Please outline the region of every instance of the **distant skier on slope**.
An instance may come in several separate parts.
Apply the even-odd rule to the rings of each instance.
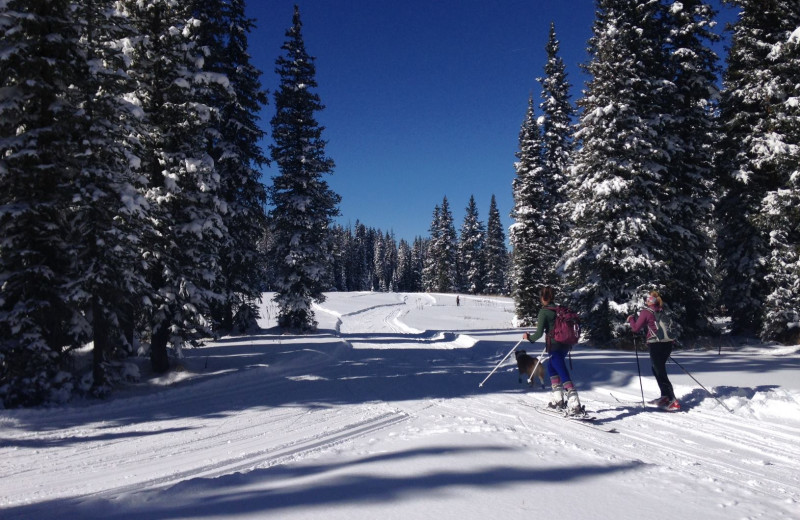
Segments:
[[[550,337],[555,328],[556,312],[554,304],[554,293],[552,287],[547,286],[540,289],[540,299],[542,307],[538,314],[536,332],[532,334],[525,332],[522,338],[532,343],[538,340],[543,334],[547,334],[546,338],[547,350],[551,356],[547,367],[551,383],[552,397],[548,407],[558,409],[565,409],[569,415],[580,415],[585,413],[566,365],[565,359],[572,345],[556,341]],[[563,397],[566,390],[567,398],[566,404]]]
[[[670,411],[679,411],[681,407],[679,401],[675,398],[673,387],[667,375],[666,363],[673,351],[674,339],[670,337],[666,322],[663,318],[663,301],[657,291],[651,291],[645,301],[646,306],[639,314],[638,318],[634,320],[634,316],[628,316],[627,320],[634,333],[638,333],[644,327],[646,331],[646,343],[649,349],[652,372],[655,377],[661,392],[661,397],[653,400],[648,403]]]

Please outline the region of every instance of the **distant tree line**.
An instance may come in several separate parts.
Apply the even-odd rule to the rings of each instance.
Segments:
[[[330,289],[338,291],[415,292],[459,292],[469,294],[507,294],[509,285],[508,273],[509,255],[505,240],[505,235],[494,195],[490,203],[488,226],[480,222],[474,197],[470,198],[460,235],[456,230],[448,200],[444,197],[441,206],[436,205],[428,237],[418,237],[411,243],[402,238],[399,243],[392,233],[368,227],[357,221],[354,228],[337,225],[332,226]]]

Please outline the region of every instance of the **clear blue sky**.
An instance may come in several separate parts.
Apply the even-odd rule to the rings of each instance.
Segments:
[[[327,177],[330,187],[342,197],[340,224],[354,224],[357,219],[368,226],[394,232],[397,239],[412,241],[415,236],[427,236],[434,208],[446,195],[459,230],[471,194],[475,196],[481,220],[486,223],[491,196],[495,194],[504,227],[508,229],[513,202],[511,191],[519,132],[531,92],[538,109],[541,86],[536,78],[543,75],[549,26],[554,21],[575,102],[587,79],[578,66],[587,61],[586,47],[594,18],[594,0],[404,0],[250,0],[247,13],[258,22],[249,42],[254,65],[263,71],[262,84],[272,92],[278,85],[274,64],[292,21],[293,5],[299,4],[307,53],[316,58],[318,93],[327,108],[317,115],[328,143],[327,152],[337,165],[333,174]],[[270,105],[263,111],[261,125],[268,130],[273,111]],[[273,166],[263,170],[267,184],[278,170]],[[730,9],[726,9],[726,21],[731,19]]]

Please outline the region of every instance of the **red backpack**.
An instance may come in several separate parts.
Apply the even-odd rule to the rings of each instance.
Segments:
[[[547,308],[553,310],[556,314],[555,323],[552,331],[550,331],[549,337],[553,340],[560,343],[568,345],[573,345],[578,343],[580,338],[581,328],[579,315],[567,307],[561,306],[548,306]]]

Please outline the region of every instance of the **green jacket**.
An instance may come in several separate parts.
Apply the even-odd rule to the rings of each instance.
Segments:
[[[542,307],[539,312],[537,318],[537,327],[535,332],[528,338],[531,343],[535,342],[545,334],[550,332],[554,328],[556,313],[550,306]]]

